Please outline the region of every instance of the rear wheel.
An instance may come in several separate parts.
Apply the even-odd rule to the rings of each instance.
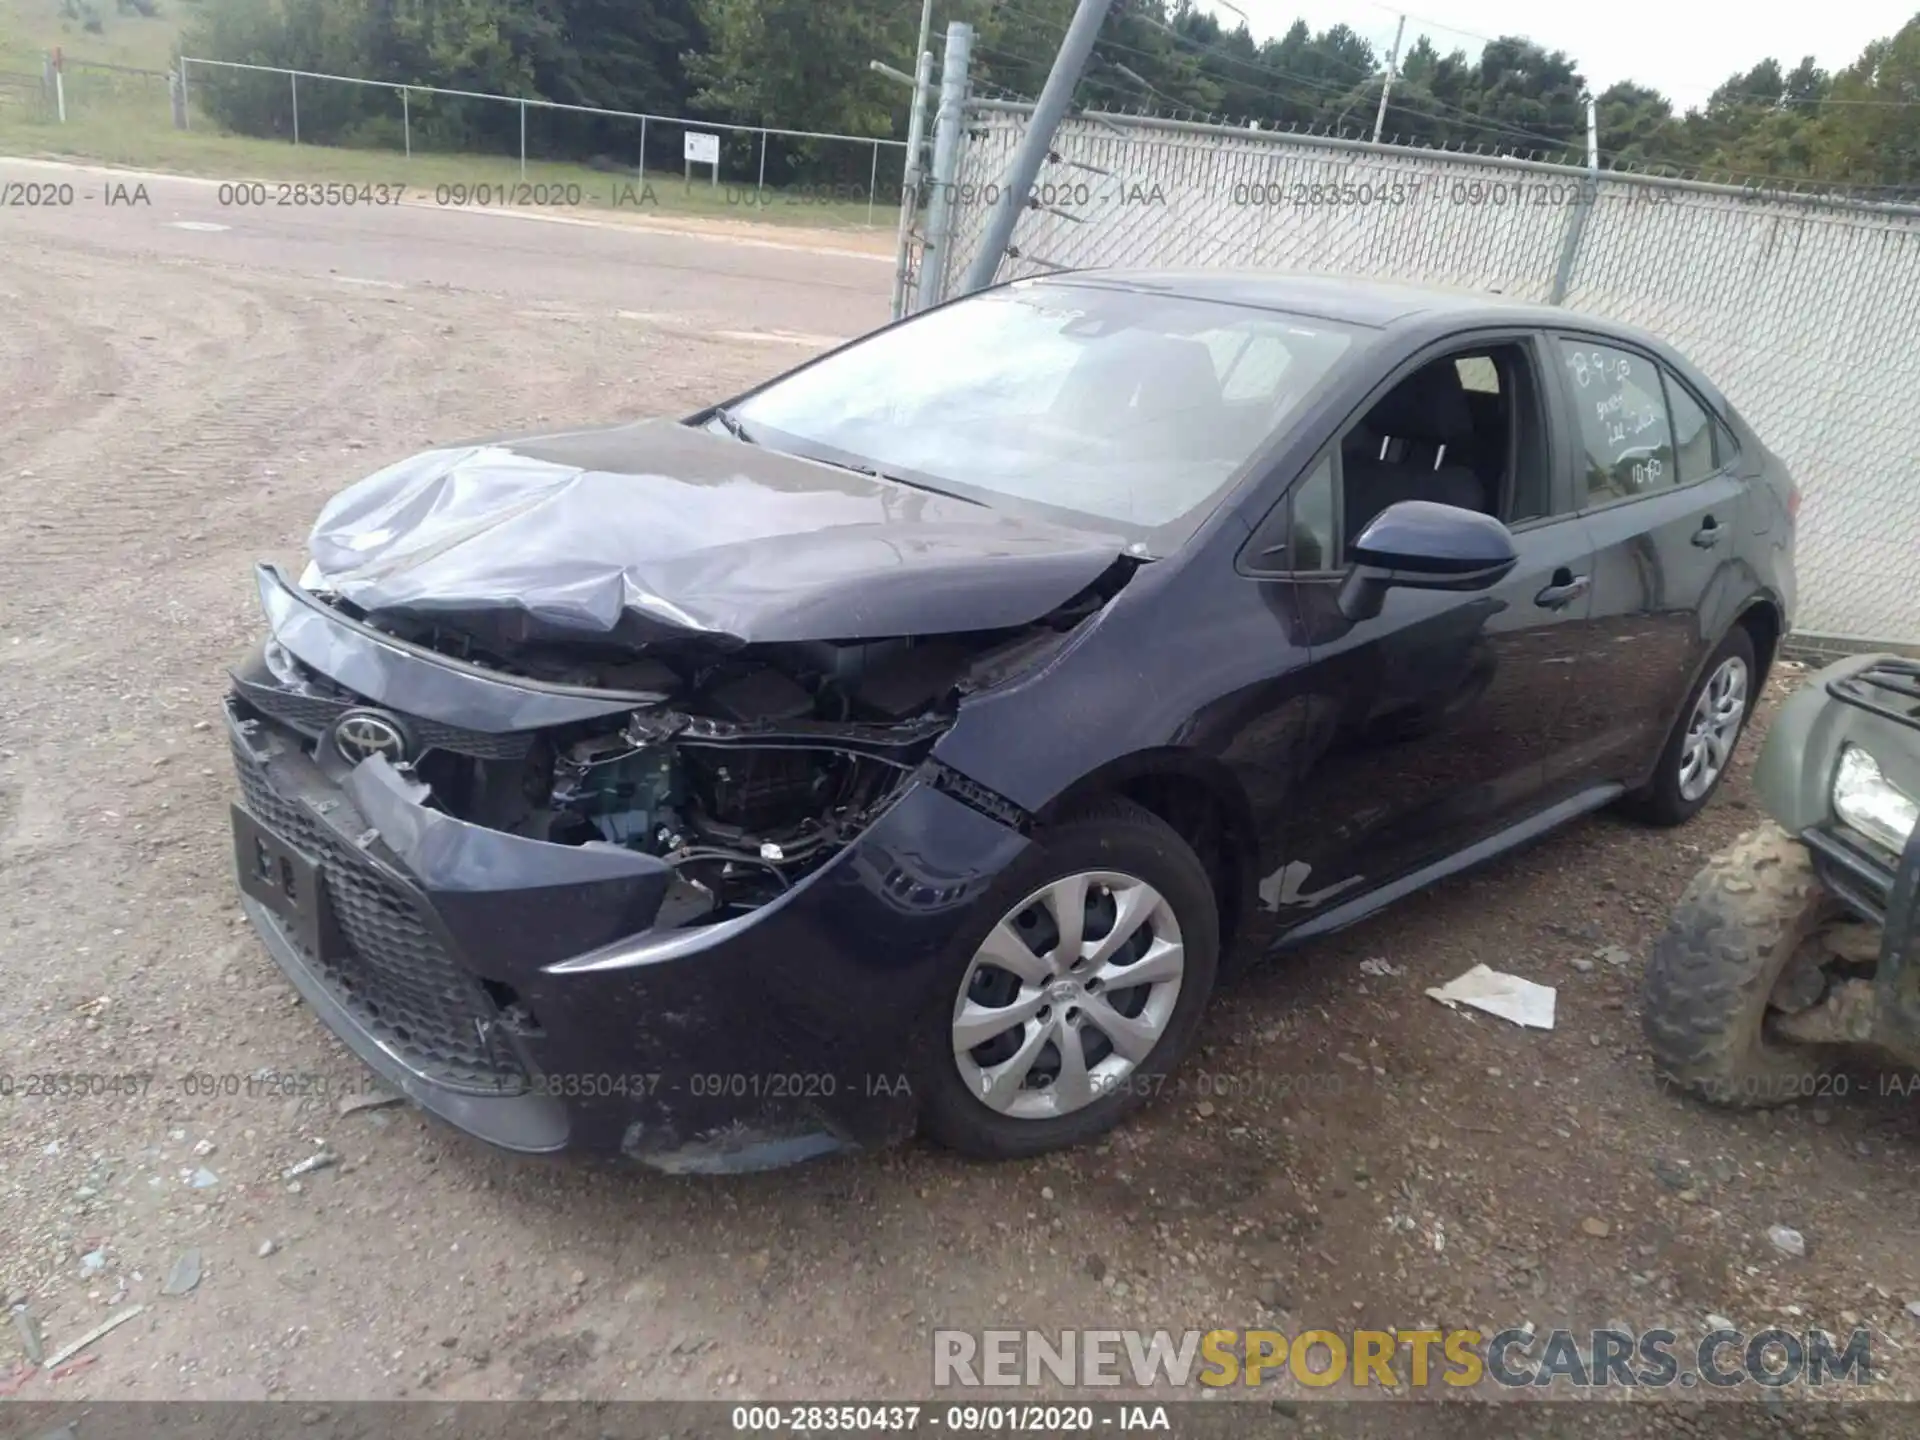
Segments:
[[[1155,1094],[1190,1047],[1214,983],[1220,945],[1216,899],[1204,866],[1181,837],[1153,814],[1126,801],[1112,799],[1051,829],[980,905],[992,924],[969,927],[948,958],[942,1001],[922,1025],[927,1056],[923,1124],[932,1137],[956,1151],[988,1159],[1028,1156],[1080,1143],[1104,1132]]]
[[[1724,779],[1756,697],[1756,669],[1752,638],[1744,627],[1735,626],[1710,658],[1668,737],[1650,781],[1623,799],[1622,809],[1646,823],[1666,827],[1683,823],[1703,808]]]
[[[1817,879],[1805,847],[1774,824],[1753,831],[1709,861],[1684,894],[1665,932],[1655,942],[1643,982],[1643,1026],[1659,1072],[1683,1088],[1719,1104],[1740,1107],[1764,1106],[1814,1096],[1824,1068],[1822,1049],[1782,1041],[1770,1030],[1783,1010],[1802,1010],[1821,993],[1821,933],[1843,912]]]

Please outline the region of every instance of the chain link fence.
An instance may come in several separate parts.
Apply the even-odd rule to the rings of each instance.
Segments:
[[[1630,322],[1663,336],[1700,365],[1792,468],[1804,491],[1798,552],[1801,598],[1795,641],[1920,645],[1920,416],[1909,402],[1920,382],[1920,210],[1487,157],[1129,117],[1079,117],[1063,123],[999,272],[1001,279],[1079,267],[1250,267],[1357,275],[1492,292]],[[975,254],[1024,125],[1024,107],[975,102],[952,186],[952,238],[944,257],[921,256],[953,285]]]
[[[41,123],[51,117],[53,106],[47,94],[43,76],[36,72],[0,70],[0,122],[12,117]]]
[[[530,165],[572,166],[632,179],[683,176],[693,187],[714,191],[714,203],[752,213],[775,204],[804,203],[869,226],[890,224],[901,201],[905,145],[898,140],[712,121],[184,56],[180,64],[187,95],[183,124],[303,145],[392,154],[399,158],[432,155],[513,161],[524,178]]]

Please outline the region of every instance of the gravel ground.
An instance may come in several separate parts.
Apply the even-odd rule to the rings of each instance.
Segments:
[[[1655,835],[1603,816],[1257,973],[1219,999],[1184,1083],[1100,1147],[1028,1163],[974,1166],[922,1146],[725,1181],[508,1161],[397,1107],[338,1113],[361,1068],[298,1003],[242,923],[228,870],[229,764],[215,724],[225,665],[257,630],[248,566],[262,556],[292,564],[318,504],[344,481],[431,442],[522,427],[687,410],[804,352],[477,288],[356,289],[294,272],[131,253],[37,233],[9,241],[0,284],[0,777],[0,1065],[16,1091],[0,1105],[0,1292],[32,1307],[53,1350],[129,1304],[146,1305],[68,1377],[0,1378],[23,1398],[249,1399],[906,1397],[929,1391],[932,1328],[1061,1327],[1664,1325],[1697,1336],[1715,1313],[1748,1328],[1874,1325],[1884,1394],[1909,1394],[1920,1264],[1913,1245],[1913,1109],[1863,1077],[1852,1095],[1743,1118],[1665,1095],[1649,1073],[1635,1015],[1641,958],[1700,859],[1758,819],[1747,782],[1753,739],[1718,801],[1691,827]],[[1422,993],[1479,960],[1559,987],[1559,1027],[1548,1035],[1438,1006]],[[151,1073],[132,1093],[25,1096],[28,1075]],[[278,1090],[267,1074],[325,1077],[330,1096]],[[1790,1259],[1766,1238],[1778,1223],[1802,1232],[1806,1255]],[[290,1182],[284,1172],[319,1153],[335,1161]]]

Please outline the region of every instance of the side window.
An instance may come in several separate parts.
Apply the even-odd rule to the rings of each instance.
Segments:
[[[1343,565],[1338,542],[1333,456],[1329,455],[1321,460],[1308,477],[1297,486],[1292,495],[1289,569],[1298,572],[1332,571]]]
[[[1672,418],[1678,470],[1678,483],[1687,484],[1714,474],[1731,463],[1734,457],[1734,445],[1723,425],[1702,407],[1691,392],[1669,372],[1664,378]]]
[[[1497,396],[1501,390],[1497,368],[1489,355],[1459,357],[1455,362],[1463,390]]]
[[[1653,492],[1677,484],[1673,434],[1657,365],[1644,357],[1604,345],[1561,339],[1558,348],[1567,372],[1578,418],[1584,491],[1589,505]]]

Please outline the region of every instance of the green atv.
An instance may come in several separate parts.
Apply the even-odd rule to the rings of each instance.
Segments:
[[[1643,1023],[1659,1072],[1679,1086],[1717,1103],[1748,1108],[1859,1090],[1838,1061],[1865,1054],[1908,1070],[1920,1068],[1920,975],[1915,943],[1920,927],[1920,662],[1887,654],[1848,658],[1815,674],[1783,705],[1760,754],[1754,784],[1771,819],[1713,858],[1694,879],[1653,949],[1644,980]]]

